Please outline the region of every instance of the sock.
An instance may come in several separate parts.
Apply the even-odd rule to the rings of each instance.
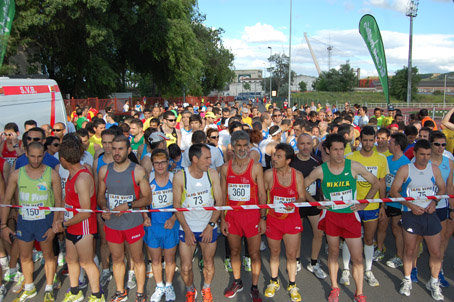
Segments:
[[[438,278],[431,277],[430,281],[430,285],[431,284],[438,282]]]
[[[364,245],[365,266],[365,271],[370,271],[372,267],[373,258],[374,250],[374,246],[372,245]]]
[[[70,290],[72,295],[77,295],[79,291],[79,287],[78,286],[76,287],[71,287]]]
[[[92,293],[92,295],[99,299],[102,297],[102,292],[100,291],[96,293]]]
[[[34,283],[29,283],[31,284],[25,284],[24,286],[24,290],[26,291],[30,291],[34,289],[35,287]]]
[[[0,264],[3,268],[4,267],[8,266],[8,257],[6,256],[2,257],[0,259]]]
[[[17,268],[9,268],[9,274],[12,275],[16,274],[17,272]]]
[[[302,262],[300,260],[300,258],[296,258],[297,263],[298,262]]]
[[[350,254],[347,244],[344,242],[343,246],[342,253],[343,269],[345,270],[349,270]]]
[[[242,284],[242,280],[240,279],[234,279],[234,283],[235,282],[239,284]]]
[[[277,279],[277,277],[273,278],[272,276],[271,281],[276,282],[277,282],[278,277]]]
[[[162,282],[160,282],[155,285],[158,287],[164,287],[164,283]]]
[[[45,290],[45,292],[53,291],[53,285],[46,285]]]
[[[317,264],[317,259],[313,260],[315,259],[311,259],[311,265],[314,266]]]
[[[63,252],[65,249],[65,241],[60,241],[59,239],[58,243],[60,251],[61,252]]]
[[[165,286],[167,287],[172,286],[172,282],[166,282]]]
[[[203,289],[210,288],[210,284],[205,283],[204,282]]]
[[[189,292],[193,292],[195,290],[194,285],[190,285],[192,286],[187,287],[189,286],[186,286],[186,291]]]
[[[297,284],[296,283],[294,280],[294,282],[289,281],[289,286],[293,286]]]
[[[405,276],[404,279],[411,281],[411,276]]]
[[[106,273],[109,272],[110,274],[110,270],[108,267],[107,269],[103,269],[102,273]]]
[[[251,290],[258,289],[258,286],[256,285],[252,285],[251,288]]]

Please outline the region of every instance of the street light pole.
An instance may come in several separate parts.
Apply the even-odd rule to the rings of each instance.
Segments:
[[[447,80],[447,76],[445,73],[444,84],[444,91],[443,104],[444,109],[446,106],[446,90]]]
[[[269,68],[270,72],[269,76],[270,78],[270,87],[269,85],[270,97],[269,99],[271,104],[272,100],[272,76],[271,61],[272,51],[272,47],[270,46],[267,47],[270,49],[270,70]]]
[[[292,0],[290,0],[290,20],[289,47],[289,67],[288,74],[289,72],[288,85],[288,105],[289,107],[293,106],[291,104],[291,49],[292,31]]]
[[[411,95],[412,91],[411,87],[412,79],[412,47],[413,25],[413,18],[417,16],[417,15],[419,0],[410,0],[407,8],[407,12],[406,15],[411,18],[410,19],[410,23],[409,44],[408,67],[408,71],[407,90],[407,104],[410,104],[412,97]]]

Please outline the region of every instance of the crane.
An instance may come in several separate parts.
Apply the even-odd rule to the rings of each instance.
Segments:
[[[321,71],[316,57],[314,52],[308,39],[307,34],[308,33],[304,32],[304,36],[306,41],[311,54],[313,60],[317,71],[320,76],[321,72]]]

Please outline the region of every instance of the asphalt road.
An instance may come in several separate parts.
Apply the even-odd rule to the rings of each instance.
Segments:
[[[380,283],[379,287],[372,288],[365,282],[364,291],[369,301],[381,302],[386,301],[409,301],[414,302],[433,301],[424,284],[430,277],[428,266],[428,253],[426,247],[418,262],[419,277],[420,282],[413,285],[412,293],[410,297],[401,296],[398,292],[402,276],[402,269],[390,269],[383,263],[374,263],[373,272]],[[304,301],[326,301],[330,288],[329,279],[320,280],[305,269],[309,260],[312,235],[310,226],[305,220],[302,241],[302,256],[303,268],[297,275],[296,284],[300,289]],[[215,301],[232,301],[223,297],[223,292],[232,280],[232,274],[225,271],[223,266],[224,256],[224,238],[219,236],[217,252],[215,258],[215,277],[212,284],[212,290]],[[444,263],[445,276],[452,285],[448,288],[444,288],[443,293],[446,301],[454,301],[454,244],[451,240]],[[288,284],[288,280],[286,275],[284,247],[281,254],[281,262],[279,276],[281,287],[274,298],[267,298],[263,297],[263,301],[291,301],[285,289]],[[259,289],[262,295],[270,277],[269,262],[269,251],[265,250],[262,254],[262,270],[259,282]],[[39,292],[33,301],[42,301],[44,293],[45,281],[43,266],[36,264],[35,269],[35,283]],[[242,277],[245,289],[235,297],[233,301],[251,301],[249,294],[249,289],[251,285],[251,273],[242,271]],[[178,301],[184,301],[185,288],[179,273],[177,272],[174,279],[174,284]],[[341,286],[340,301],[352,301],[355,288],[351,279],[351,286]],[[56,301],[62,301],[69,286],[69,277],[63,277],[62,287],[56,293]],[[201,274],[196,261],[194,263],[194,281],[199,291],[202,285]],[[386,242],[387,252],[386,260],[394,254],[394,243],[389,232]],[[154,291],[155,285],[154,279],[148,279],[145,287],[149,298]],[[112,280],[104,290],[109,299],[114,292],[116,283]],[[322,267],[327,273],[327,256],[324,252],[325,242],[320,257]],[[128,301],[135,301],[135,288],[130,293]],[[12,301],[15,296],[10,291],[4,301]],[[87,301],[91,290],[84,289],[84,293]],[[13,283],[8,283],[7,288],[11,287]],[[201,301],[200,294],[197,301]],[[177,265],[180,262],[177,256]]]

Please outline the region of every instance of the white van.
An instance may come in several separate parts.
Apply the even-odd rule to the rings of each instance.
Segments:
[[[5,77],[0,77],[0,131],[3,131],[5,125],[10,122],[14,122],[18,125],[21,136],[24,131],[24,122],[28,120],[35,120],[39,126],[46,124],[50,124],[52,128],[56,122],[62,122],[66,124],[67,118],[66,111],[61,93],[57,84],[54,80],[46,79],[16,79]]]

